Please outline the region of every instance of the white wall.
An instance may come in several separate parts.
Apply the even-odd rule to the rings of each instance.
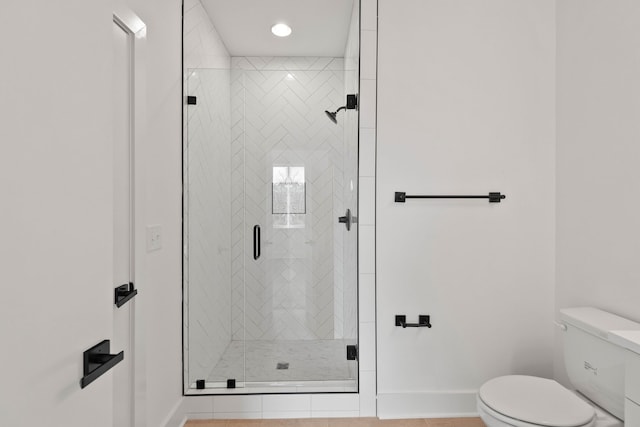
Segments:
[[[0,6],[0,34],[5,65],[0,70],[0,175],[2,182],[2,208],[0,212],[1,258],[0,280],[3,296],[0,305],[0,334],[2,341],[0,400],[0,425],[22,425],[111,426],[111,379],[108,375],[81,391],[79,384],[82,373],[82,352],[111,335],[112,287],[112,183],[111,114],[112,30],[110,1],[69,1],[64,9],[46,0],[27,4],[20,2],[2,2]]]
[[[144,299],[146,314],[144,320],[146,328],[146,410],[147,426],[161,426],[181,401],[182,364],[181,279],[181,123],[180,117],[182,100],[181,91],[181,4],[179,0],[135,0],[130,6],[147,25],[146,61],[147,93],[147,140],[149,149],[144,159],[140,159],[146,171],[144,211],[146,224],[160,224],[162,228],[162,250],[149,253],[145,259],[136,261],[145,265],[147,280],[145,291],[138,296]],[[94,26],[102,25],[97,21]]]
[[[516,2],[508,0],[470,1],[380,0],[378,49],[377,253],[378,415],[385,418],[475,413],[475,393],[482,382],[497,375],[515,373],[552,376],[554,259],[555,19],[554,1]],[[500,205],[481,200],[440,201],[434,200],[410,200],[405,204],[393,203],[395,190],[415,194],[481,194],[499,190],[508,197]],[[393,326],[395,314],[404,314],[415,323],[419,314],[431,314],[433,329],[404,329]]]
[[[7,65],[1,70],[2,97],[0,103],[3,197],[2,223],[3,293],[0,325],[3,342],[2,385],[0,389],[0,425],[111,426],[111,375],[105,375],[82,391],[79,386],[82,369],[82,351],[110,335],[113,288],[111,281],[112,196],[111,95],[112,16],[116,1],[67,1],[64,7],[50,2],[3,2],[0,11],[2,42]],[[139,208],[146,213],[145,224],[162,224],[164,248],[137,261],[147,269],[144,290],[137,298],[145,300],[146,353],[146,404],[147,426],[159,426],[181,400],[180,213],[180,2],[175,0],[150,1],[142,0],[127,3],[148,24],[146,54],[148,133],[154,149],[139,164],[146,174],[145,198]]]
[[[640,236],[640,172],[638,165],[640,154],[640,59],[638,47],[638,29],[640,25],[640,4],[636,1],[560,0],[557,4],[558,48],[557,70],[558,92],[557,191],[557,273],[556,308],[590,305],[639,321],[640,271],[638,260]],[[565,380],[560,343],[556,349],[556,376]]]

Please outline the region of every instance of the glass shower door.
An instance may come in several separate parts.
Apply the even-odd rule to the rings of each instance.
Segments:
[[[236,136],[233,163],[242,166],[232,180],[238,192],[233,198],[244,202],[232,210],[237,213],[236,224],[244,223],[244,325],[246,352],[246,380],[248,384],[273,384],[335,387],[335,382],[357,384],[357,361],[346,359],[347,345],[357,345],[357,226],[348,230],[338,220],[348,208],[357,215],[357,111],[350,111],[349,125],[356,131],[349,142],[345,141],[347,123],[342,118],[337,125],[327,119],[324,110],[344,102],[343,72],[333,70],[253,69],[245,64],[239,69],[232,69],[232,121],[236,128],[231,132]]]
[[[347,228],[339,220],[349,208],[354,221],[357,217],[358,110],[340,111],[336,123],[328,119],[324,110],[335,110],[345,102],[345,72],[341,58],[320,58],[304,65],[305,58],[287,61],[285,65],[270,64],[266,70],[244,58],[234,58],[231,69],[188,69],[185,89],[191,103],[185,106],[184,193],[185,392],[199,394],[202,387],[214,394],[234,393],[233,387],[244,393],[313,392],[357,392],[357,360],[347,360],[347,346],[357,346],[357,225]]]

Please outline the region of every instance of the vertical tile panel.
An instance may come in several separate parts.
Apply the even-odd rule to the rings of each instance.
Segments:
[[[360,377],[360,417],[369,417],[376,416],[377,411],[376,406],[376,375],[375,371],[369,371],[365,372],[361,372]]]
[[[359,228],[359,272],[363,274],[375,274],[375,226],[360,226]]]
[[[367,322],[375,322],[376,318],[375,307],[375,274],[365,274],[363,273],[359,275],[359,308],[360,306],[359,320],[361,324]]]
[[[375,129],[371,128],[363,128],[360,130],[359,151],[360,160],[359,171],[359,177],[375,177],[376,152],[375,154],[376,146],[376,140]]]
[[[362,372],[367,371],[375,371],[376,367],[376,353],[375,340],[376,332],[375,323],[371,322],[364,323],[360,323],[360,338],[361,338],[359,350],[359,357],[360,369]]]
[[[361,56],[360,60],[361,68],[361,79],[366,80],[375,80],[376,78],[377,66],[376,68],[377,32],[375,31],[362,31],[361,36],[361,48],[360,52]]]
[[[376,80],[361,80],[360,103],[360,128],[376,128]]]
[[[359,209],[358,224],[363,225],[375,225],[375,177],[361,177],[359,181],[360,183],[360,194]]]
[[[377,0],[361,0],[361,30],[370,30],[377,31]]]

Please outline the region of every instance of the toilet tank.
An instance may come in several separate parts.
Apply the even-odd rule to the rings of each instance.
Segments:
[[[620,419],[624,419],[624,406],[625,350],[610,341],[609,331],[620,330],[640,330],[640,324],[618,316],[590,307],[560,309],[560,321],[567,327],[563,334],[564,357],[565,365],[569,378],[574,388],[599,406]]]

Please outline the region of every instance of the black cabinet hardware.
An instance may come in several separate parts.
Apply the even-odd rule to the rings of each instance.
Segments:
[[[108,371],[124,359],[124,352],[122,351],[116,355],[110,354],[110,340],[105,340],[87,350],[83,354],[83,373],[84,375],[80,382],[81,388],[84,388]]]
[[[134,288],[134,284],[130,281],[128,284],[124,284],[115,288],[115,299],[114,304],[119,308],[121,307],[130,300],[137,295],[138,291]]]
[[[198,379],[200,380],[196,380],[196,388],[200,390],[205,389],[205,380],[203,379]]]
[[[197,103],[197,97],[195,96],[187,96],[187,105],[196,105]]]
[[[411,327],[424,327],[431,328],[432,326],[430,323],[430,315],[419,315],[418,323],[406,323],[406,315],[395,315],[395,326],[404,328]]]
[[[338,218],[338,222],[340,223],[344,223],[346,227],[347,231],[350,231],[353,220],[353,218],[350,209],[347,209],[345,215]]]
[[[260,227],[259,225],[255,225],[253,229],[253,256],[254,260],[260,259],[259,258],[261,254],[261,242]]]
[[[227,388],[230,389],[235,389],[236,387],[236,380],[234,379],[227,379]]]
[[[395,197],[394,201],[397,203],[404,203],[408,199],[487,199],[491,203],[499,203],[507,197],[499,192],[491,192],[487,195],[408,195],[404,192],[395,192]]]

